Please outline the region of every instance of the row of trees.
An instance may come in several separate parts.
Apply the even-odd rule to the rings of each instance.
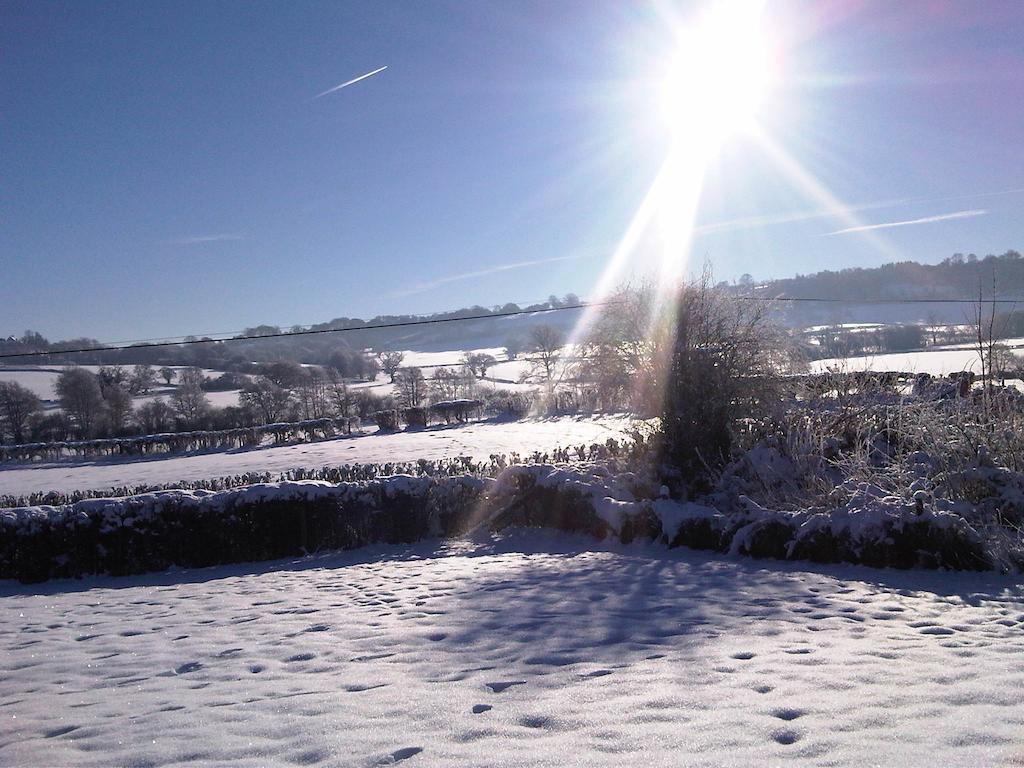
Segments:
[[[69,367],[59,374],[54,386],[61,411],[45,412],[41,400],[30,390],[15,382],[0,382],[0,440],[8,442],[58,442],[70,439],[90,439],[193,430],[227,430],[266,424],[348,416],[365,417],[381,408],[381,399],[368,392],[352,392],[339,369],[302,366],[293,362],[276,362],[256,367],[257,375],[226,374],[218,378],[208,378],[200,368],[171,369],[137,365],[129,369],[118,366],[103,366],[95,373],[83,367]],[[209,391],[241,388],[238,406],[212,407],[208,395]],[[168,395],[134,405],[133,397],[151,393],[162,380],[165,385],[176,382]]]
[[[809,358],[833,358],[855,356],[878,353],[894,353],[921,349],[930,341],[936,340],[937,333],[915,324],[884,325],[876,329],[857,329],[840,325],[828,326],[815,331],[809,336],[815,342],[804,349]]]

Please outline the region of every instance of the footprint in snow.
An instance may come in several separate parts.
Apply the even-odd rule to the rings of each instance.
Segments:
[[[771,711],[772,716],[785,721],[792,721],[802,716],[806,713],[802,710],[794,708],[778,708]]]
[[[514,686],[526,684],[526,681],[499,681],[497,682],[486,683],[485,686],[490,689],[494,693],[501,693]]]
[[[48,739],[50,738],[54,738],[65,735],[78,730],[81,726],[73,725],[59,727],[49,730],[44,733],[44,737]]]
[[[738,652],[731,655],[731,658],[738,660],[749,660],[755,657],[756,655],[755,653],[748,651],[741,651],[743,652]]]
[[[774,741],[782,745],[791,745],[800,739],[800,734],[795,731],[789,730],[781,730],[773,733],[772,737]]]
[[[422,752],[424,748],[418,747],[407,747],[394,751],[389,755],[378,761],[377,765],[391,765],[410,758]]]
[[[937,626],[926,626],[919,629],[921,634],[932,635],[951,635],[955,633],[955,630],[947,627]]]

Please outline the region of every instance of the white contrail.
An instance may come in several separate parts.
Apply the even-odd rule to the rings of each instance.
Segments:
[[[826,233],[822,236],[828,236],[865,231],[931,223],[978,216],[987,214],[988,210],[980,209],[973,209],[915,219],[869,225],[856,226]]]
[[[356,83],[388,69],[387,65],[354,78],[316,95],[314,98],[320,98],[324,96]]]
[[[245,236],[238,234],[214,234],[216,235],[195,236],[178,238],[170,241],[173,245],[191,245],[208,243],[238,241],[244,240]]]
[[[449,283],[474,278],[483,277],[502,272],[540,265],[582,258],[578,255],[569,255],[550,258],[508,263],[474,271],[446,276],[393,292],[390,296],[401,297],[424,292]]]
[[[1011,188],[1002,190],[943,196],[898,198],[850,205],[844,209],[833,209],[825,208],[731,219],[703,224],[694,229],[697,236],[735,230],[760,228],[773,225],[802,222],[815,219],[839,216],[876,209],[916,204],[997,197],[1024,193],[1024,188]]]

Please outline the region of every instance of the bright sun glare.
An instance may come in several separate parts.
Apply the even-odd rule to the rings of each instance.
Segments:
[[[697,23],[679,32],[677,49],[663,86],[662,107],[664,116],[676,140],[690,142],[697,141],[718,143],[733,133],[750,127],[769,94],[774,80],[774,65],[763,23],[763,3],[758,0],[727,0],[714,4]]]
[[[730,137],[745,131],[757,137],[757,116],[767,105],[777,78],[775,52],[764,20],[765,0],[711,0],[702,15],[673,31],[673,50],[661,72],[660,104],[656,105],[672,139],[663,163],[595,287],[596,296],[605,297],[630,269],[637,256],[656,260],[658,293],[650,309],[650,323],[654,322],[688,268],[695,221],[705,177],[716,154]],[[586,311],[574,330],[570,343],[579,343],[596,316],[593,310]],[[648,234],[654,235],[656,245],[652,251]]]

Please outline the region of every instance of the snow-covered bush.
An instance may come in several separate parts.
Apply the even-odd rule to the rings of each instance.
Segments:
[[[439,420],[443,420],[445,424],[450,424],[453,420],[458,423],[465,423],[474,418],[481,418],[484,402],[478,399],[458,399],[452,400],[435,402],[429,408],[430,415]]]
[[[486,396],[486,411],[500,418],[513,419],[522,419],[527,417],[533,409],[536,398],[532,392],[514,392],[507,390],[498,390]]]
[[[399,413],[397,409],[387,409],[373,413],[371,417],[378,427],[379,431],[383,432],[392,431],[397,431],[399,427]]]
[[[401,414],[402,419],[406,424],[409,429],[416,429],[425,428],[428,423],[428,412],[426,407],[420,406],[411,406],[402,409]]]

